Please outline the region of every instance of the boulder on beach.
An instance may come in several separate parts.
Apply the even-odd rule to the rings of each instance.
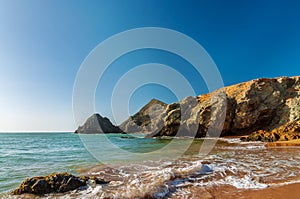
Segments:
[[[88,184],[89,180],[93,180],[94,181],[98,184],[102,184],[109,183],[105,181],[94,177],[83,176],[79,177],[72,175],[68,173],[55,173],[45,176],[41,176],[29,178],[24,180],[19,187],[12,192],[14,195],[18,195],[22,194],[27,193],[38,195],[42,195],[50,193],[62,193],[77,189],[80,187],[86,186]]]

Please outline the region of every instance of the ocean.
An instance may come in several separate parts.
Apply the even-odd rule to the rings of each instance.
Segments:
[[[168,138],[162,139],[145,138],[125,136],[120,134],[84,135],[79,135],[71,133],[0,133],[0,198],[12,197],[8,193],[18,186],[25,178],[49,174],[55,172],[69,172],[76,175],[87,174],[101,177],[112,181],[107,185],[93,185],[69,193],[57,195],[49,194],[47,198],[126,198],[135,198],[150,197],[161,198],[174,196],[179,197],[188,196],[189,190],[196,187],[222,186],[226,185],[233,186],[239,189],[261,189],[271,186],[300,182],[300,160],[299,147],[282,147],[266,148],[262,142],[241,142],[237,139],[216,139],[216,144],[210,152],[204,156],[198,153],[204,143],[203,139],[192,140],[188,138],[180,139],[172,139]],[[188,150],[182,152],[182,156],[178,156],[177,152],[190,141],[192,141]],[[109,141],[117,147],[121,148],[124,153],[119,150],[113,150],[105,145]],[[172,141],[174,145],[166,152],[157,150],[168,146]],[[142,156],[150,152],[152,156]]]
[[[78,135],[70,133],[0,133],[0,192],[10,191],[15,188],[26,178],[34,176],[45,175],[54,172],[66,171],[67,172],[76,173],[79,168],[90,167],[97,164],[97,161],[85,149]]]

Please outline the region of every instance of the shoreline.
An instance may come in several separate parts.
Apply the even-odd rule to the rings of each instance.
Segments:
[[[284,198],[289,199],[293,199],[299,197],[300,191],[300,185],[299,181],[294,183],[285,185],[276,185],[261,189],[238,189],[234,187],[230,186],[224,186],[217,189],[212,188],[212,189],[207,188],[209,189],[207,191],[211,194],[212,198],[221,199],[232,199],[236,198],[253,199],[280,199]]]
[[[173,193],[170,198],[175,199],[183,198],[181,197],[188,192],[188,198],[209,199],[237,199],[235,198],[244,199],[280,199],[284,198],[287,199],[291,199],[298,198],[300,193],[300,182],[296,181],[289,184],[274,184],[266,188],[256,189],[247,189],[237,188],[231,185],[211,186],[196,186],[186,187]]]
[[[256,142],[265,143],[264,146],[268,148],[269,147],[283,147],[287,146],[285,147],[296,146],[300,146],[300,139],[292,139],[294,140],[281,141],[269,142],[255,141]],[[231,139],[240,139],[246,136],[225,136],[223,137],[219,137],[221,138],[230,140]],[[248,143],[253,142],[253,141],[244,141],[244,143]],[[243,142],[242,140],[241,142]]]
[[[265,188],[252,186],[252,188],[259,188],[257,189],[244,189],[237,186],[237,187],[232,183],[235,178],[225,179],[225,184],[220,183],[214,185],[205,183],[201,185],[202,177],[201,173],[194,173],[201,164],[208,165],[212,164],[213,171],[216,165],[213,161],[200,162],[200,160],[190,159],[190,161],[185,160],[185,164],[175,165],[178,163],[167,164],[160,170],[143,170],[140,174],[145,177],[143,186],[149,186],[155,181],[154,179],[160,179],[163,181],[157,181],[157,189],[154,184],[149,193],[150,194],[154,193],[153,190],[159,189],[165,187],[165,184],[172,183],[176,176],[184,182],[189,182],[189,179],[196,183],[191,183],[183,184],[178,186],[174,184],[172,189],[177,191],[169,190],[171,195],[168,197],[173,198],[180,198],[183,196],[188,196],[194,198],[223,198],[227,199],[234,198],[284,198],[293,198],[300,194],[300,176],[297,177],[296,181],[293,180],[288,183],[289,180],[286,178],[278,184],[270,180],[262,181],[254,176],[247,182],[242,181],[239,183],[246,183],[246,188],[252,181],[260,183],[261,182],[269,186]],[[220,146],[215,149],[221,152],[226,151],[226,147],[230,147],[227,150],[232,157],[233,151],[237,153],[231,158],[236,159],[237,157],[242,158],[249,152],[251,155],[255,155],[252,150],[258,148],[259,150],[268,151],[277,154],[281,157],[282,153],[281,149],[268,149],[265,145],[270,143],[258,142],[244,142],[240,141],[239,136],[221,137],[222,142],[228,140],[228,144],[220,142]],[[120,190],[112,190],[116,183],[123,180],[123,174],[129,175],[136,168],[126,165],[125,167],[107,168],[102,165],[79,171],[80,175],[84,174],[95,176],[108,181],[112,181],[111,187],[105,188],[107,186],[103,186],[103,193],[108,194],[112,191],[117,196],[123,188],[117,188]],[[238,177],[240,180],[245,174],[243,170],[234,171],[240,167],[230,167],[231,163],[225,161],[224,168],[225,175]],[[207,176],[207,181],[213,180],[222,181],[224,177],[221,171],[223,168],[219,166],[219,171],[217,166],[216,176]],[[300,140],[292,140],[290,141],[285,141],[273,142],[276,143],[284,143],[287,149],[290,145],[285,144],[296,144],[300,143]],[[291,151],[282,151],[291,155],[298,154],[298,148],[290,147]],[[83,194],[92,194],[88,191],[92,190],[93,186],[89,190],[85,190],[81,192],[76,191],[71,194],[78,194],[78,198]],[[140,184],[135,184],[129,183],[133,190],[141,186]],[[131,175],[131,178],[126,179],[136,183],[135,175]],[[246,151],[241,153],[241,147],[245,147]],[[235,172],[242,172],[238,175],[235,175]],[[138,171],[142,171],[143,164]],[[254,146],[254,148],[248,147],[249,145]],[[269,159],[270,163],[272,163],[272,159]],[[299,168],[294,168],[296,172]],[[200,181],[196,184],[198,178]],[[190,175],[184,176],[189,173],[190,171]],[[121,168],[121,172],[117,171]],[[237,143],[244,143],[241,145]],[[131,194],[135,194],[133,191]],[[292,151],[293,153],[288,153]],[[51,197],[56,195],[51,195]]]
[[[249,189],[237,188],[231,185],[209,186],[193,186],[185,187],[177,191],[172,193],[170,197],[172,199],[179,199],[186,195],[188,198],[209,199],[237,199],[235,198],[244,199],[280,199],[284,198],[287,199],[291,199],[298,198],[300,191],[300,182],[299,181],[289,184],[275,184],[270,186],[266,188],[256,189]]]
[[[283,141],[269,142],[264,145],[267,147],[281,147],[288,146],[286,147],[291,146],[300,146],[300,139],[293,139],[295,140]]]

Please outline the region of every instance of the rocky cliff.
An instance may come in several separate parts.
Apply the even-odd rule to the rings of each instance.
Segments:
[[[118,127],[113,125],[108,118],[100,116],[99,114],[93,114],[92,116],[87,119],[85,123],[76,130],[75,133],[86,134],[107,133],[122,133],[121,129]]]
[[[163,120],[164,116],[163,114],[167,106],[168,105],[156,99],[152,99],[143,107],[135,114],[131,116],[119,126],[122,131],[126,133],[142,133],[146,134],[148,133],[155,132],[162,128],[164,124]]]
[[[148,137],[167,136],[184,136],[203,137],[207,135],[211,136],[242,135],[249,135],[243,140],[257,140],[266,141],[287,140],[300,138],[300,76],[295,77],[262,78],[226,87],[213,92],[195,97],[188,97],[176,103],[168,105],[157,100],[152,100],[138,112],[120,125],[121,131],[129,133],[145,133]]]
[[[189,97],[175,104],[168,105],[165,111],[164,124],[161,130],[153,133],[149,136],[162,136],[166,135],[170,136],[179,135],[194,135],[197,137],[203,137],[208,133],[212,136],[221,134],[221,136],[228,135],[250,135],[244,140],[255,140],[270,141],[294,139],[300,137],[300,77],[282,77],[270,79],[263,78],[223,88],[211,93],[194,97]]]

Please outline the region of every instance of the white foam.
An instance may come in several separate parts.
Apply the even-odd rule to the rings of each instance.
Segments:
[[[188,182],[184,184],[187,185],[189,184],[195,186],[206,186],[225,185],[231,185],[239,189],[260,189],[269,187],[269,185],[267,184],[260,183],[248,176],[244,176],[243,178],[238,178],[233,176],[229,176],[225,177],[225,175],[221,180],[217,180],[213,181],[196,183],[192,183]],[[183,186],[185,185],[180,185]]]
[[[238,138],[218,138],[218,140],[223,141],[230,143],[242,143],[240,139]]]
[[[249,175],[245,175],[243,178],[239,178],[231,176],[227,176],[224,180],[225,184],[228,184],[240,189],[257,189],[266,188],[269,186],[266,184],[260,183],[258,182],[250,176]]]
[[[300,180],[292,180],[294,181],[290,181],[279,183],[271,183],[268,185],[274,187],[279,186],[290,185],[291,184],[300,183]]]
[[[85,198],[103,198],[107,197],[122,198],[139,198],[151,196],[157,198],[162,198],[169,194],[171,190],[177,189],[176,193],[190,191],[185,187],[194,186],[209,186],[230,185],[240,189],[262,189],[271,186],[278,186],[300,182],[300,181],[292,181],[281,183],[268,184],[262,183],[262,179],[266,182],[284,180],[290,177],[297,177],[299,174],[299,156],[292,154],[279,154],[273,150],[255,150],[258,149],[264,149],[264,144],[255,142],[255,144],[228,144],[218,147],[214,154],[207,156],[203,159],[199,156],[185,157],[172,161],[170,159],[157,161],[146,161],[141,164],[132,164],[120,166],[108,173],[104,171],[94,172],[94,175],[105,174],[115,176],[118,181],[112,181],[106,185],[100,186],[92,184],[85,190],[77,191],[76,194]],[[237,139],[229,139],[233,143],[242,143]],[[205,160],[209,160],[210,164],[201,164]],[[233,151],[228,147],[232,147]]]
[[[252,149],[250,150],[255,149],[262,150],[260,149],[265,149],[267,148],[263,145],[249,145],[247,146],[226,146],[218,147],[216,148],[231,150],[247,150]]]

